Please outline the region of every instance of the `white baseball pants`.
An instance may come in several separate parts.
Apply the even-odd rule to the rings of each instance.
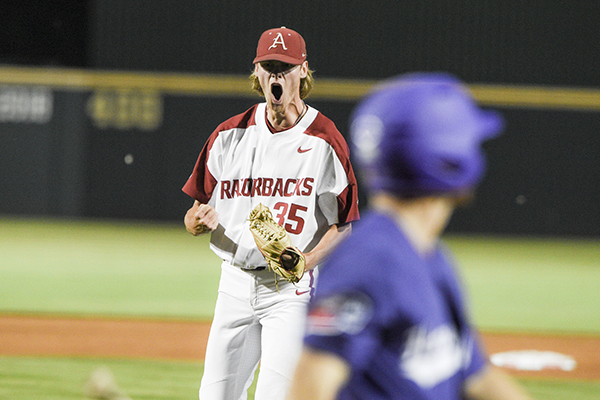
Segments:
[[[260,368],[254,400],[283,400],[290,384],[301,350],[306,318],[307,305],[314,288],[315,271],[308,271],[296,286],[279,278],[279,293],[276,288],[274,273],[268,270],[243,270],[223,261],[216,307],[208,341],[203,375],[199,395],[200,400],[246,400],[248,389],[252,383],[256,369],[260,360]]]

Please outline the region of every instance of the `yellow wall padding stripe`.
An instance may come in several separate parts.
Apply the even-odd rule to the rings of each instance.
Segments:
[[[259,97],[250,90],[248,77],[239,75],[132,72],[91,70],[59,68],[0,66],[0,84],[21,85],[40,85],[64,90],[123,89],[149,89],[171,94],[204,96]],[[468,85],[476,99],[483,105],[498,107],[519,108],[589,110],[600,110],[600,90],[589,88],[567,88],[563,87],[481,84]],[[338,101],[354,101],[362,97],[379,81],[369,80],[317,78],[315,87],[309,98]]]

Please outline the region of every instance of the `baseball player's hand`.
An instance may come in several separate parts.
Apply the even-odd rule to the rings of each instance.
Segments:
[[[187,231],[196,236],[204,233],[211,232],[216,229],[219,223],[218,215],[215,209],[207,204],[203,204],[197,201],[196,201],[192,207],[187,212],[184,220]]]

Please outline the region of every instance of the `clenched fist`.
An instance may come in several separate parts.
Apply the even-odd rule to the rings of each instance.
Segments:
[[[207,204],[203,204],[197,201],[195,201],[194,205],[188,210],[185,216],[184,221],[187,231],[196,236],[204,233],[211,232],[216,229],[219,223],[218,214],[214,208]]]

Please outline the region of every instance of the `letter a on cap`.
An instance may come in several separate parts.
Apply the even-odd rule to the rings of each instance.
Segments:
[[[287,50],[287,48],[284,41],[283,36],[281,32],[279,32],[275,38],[274,37],[273,43],[268,49],[276,48],[278,44],[281,44],[284,50]]]

